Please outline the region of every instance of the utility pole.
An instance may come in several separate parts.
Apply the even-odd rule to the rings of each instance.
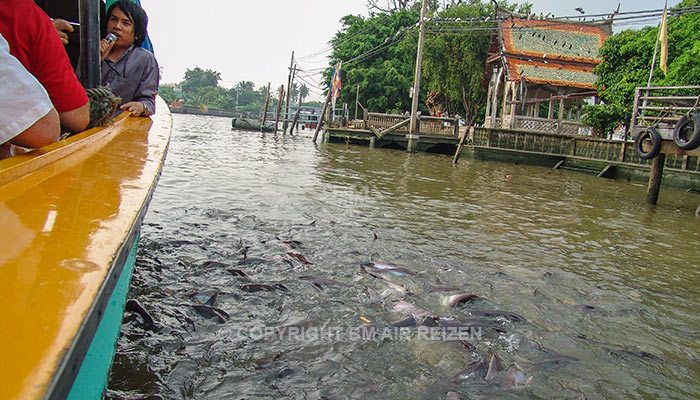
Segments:
[[[416,62],[413,91],[412,98],[411,117],[408,138],[408,151],[411,152],[415,151],[416,141],[418,138],[416,134],[417,124],[417,116],[420,86],[422,63],[422,59],[423,45],[425,33],[425,24],[426,0],[422,0],[420,22],[420,27],[418,44]]]
[[[234,110],[237,111],[239,103],[239,94],[240,90],[236,90],[236,101],[235,105]]]
[[[358,83],[356,90],[356,97],[355,112],[354,119],[357,119],[358,112],[359,98],[359,85]]]
[[[287,93],[285,113],[285,118],[283,128],[285,132],[287,128],[287,122],[289,118],[289,104],[290,100],[292,83],[293,79],[293,71],[295,70],[294,61],[294,51],[292,51],[288,77]]]

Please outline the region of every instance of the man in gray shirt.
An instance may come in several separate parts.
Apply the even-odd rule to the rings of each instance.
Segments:
[[[135,116],[145,116],[152,115],[155,111],[155,97],[157,93],[159,78],[159,70],[157,62],[153,54],[147,50],[139,47],[146,37],[147,17],[145,11],[138,5],[128,0],[119,0],[112,5],[107,12],[107,32],[117,37],[113,42],[103,38],[100,45],[102,58],[101,73],[101,84],[109,87],[115,95],[121,97],[120,111],[129,111]]]

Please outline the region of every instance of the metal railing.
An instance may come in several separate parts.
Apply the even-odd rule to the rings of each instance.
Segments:
[[[591,128],[587,125],[579,121],[569,120],[563,120],[521,116],[515,116],[515,119],[513,129],[524,130],[528,130],[540,132],[545,132],[567,134],[574,134],[587,135],[591,134]]]
[[[366,112],[368,111],[363,112],[363,120],[354,120],[350,122],[350,126],[356,129],[360,129],[375,130],[379,132],[387,131],[405,133],[409,133],[409,127],[407,121],[410,120],[410,115],[404,114],[393,114]],[[452,118],[428,116],[420,116],[418,119],[418,125],[417,130],[419,134],[428,135],[441,135],[458,136],[459,121],[458,117]]]
[[[634,138],[639,132],[649,127],[655,127],[663,139],[672,140],[674,127],[681,117],[691,111],[697,110],[700,105],[700,86],[671,86],[667,87],[637,87],[635,93],[635,98],[630,131]]]

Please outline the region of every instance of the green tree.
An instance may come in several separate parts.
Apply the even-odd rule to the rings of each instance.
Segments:
[[[185,94],[192,93],[202,88],[211,87],[217,87],[220,80],[221,80],[220,73],[210,69],[204,70],[196,66],[195,68],[186,70],[184,78],[180,85]]]
[[[446,100],[447,111],[450,115],[459,114],[464,116],[468,125],[472,124],[483,111],[486,99],[486,87],[484,79],[488,49],[493,33],[491,29],[494,23],[474,23],[467,25],[456,22],[452,23],[443,22],[431,27],[425,41],[423,67],[424,87],[430,91],[434,90]],[[467,19],[471,18],[484,19],[492,15],[494,6],[489,2],[483,3],[477,0],[464,4],[457,2],[447,5],[443,11],[438,12],[437,16],[442,19]],[[498,7],[521,13],[530,13],[531,4],[510,4],[500,1]]]
[[[290,103],[294,103],[298,99],[299,91],[299,86],[295,83],[293,81],[290,96]]]
[[[366,18],[350,15],[341,18],[343,26],[332,41],[331,66],[325,72],[326,82],[330,81],[333,65],[339,61],[345,61],[342,67],[342,83],[345,88],[360,86],[360,101],[369,110],[383,112],[403,112],[411,109],[409,93],[413,84],[418,36],[416,27],[419,18],[420,2],[414,1],[395,2],[391,0],[384,2],[375,1],[368,5],[374,11],[385,11]],[[448,109],[451,114],[459,113],[466,116],[469,122],[473,122],[482,108],[485,101],[484,72],[493,24],[464,24],[454,23],[450,32],[443,32],[438,29],[446,26],[430,26],[425,41],[422,70],[423,74],[419,96],[419,109],[424,112],[428,110],[424,103],[427,90],[436,90],[448,100]],[[428,1],[429,16],[438,16],[442,18],[483,18],[492,15],[493,5],[488,2],[482,4],[480,0],[454,1]],[[531,4],[514,5],[501,0],[499,7],[526,13],[530,11]],[[355,90],[342,90],[339,101],[351,104],[355,99]]]
[[[389,14],[382,14],[367,18],[360,16],[348,15],[341,19],[343,26],[331,41],[332,49],[330,66],[340,61],[356,60],[343,63],[341,76],[343,88],[338,101],[352,104],[355,100],[355,91],[346,89],[360,86],[361,103],[370,110],[381,112],[402,112],[410,109],[409,89],[412,85],[417,41],[415,31],[410,29],[414,27],[419,17],[419,13],[412,10],[405,9]],[[325,71],[325,81],[330,82],[332,66]],[[409,31],[415,34],[409,35]]]
[[[617,103],[610,103],[612,104],[600,105],[593,105],[585,106],[583,109],[582,121],[592,127],[594,132],[594,135],[600,137],[606,137],[608,133],[613,131],[619,124],[626,119],[629,111]]]
[[[486,89],[484,83],[484,76],[488,49],[492,34],[489,30],[483,29],[493,24],[470,24],[469,28],[474,30],[464,30],[464,24],[453,23],[449,28],[455,29],[462,29],[463,31],[441,33],[437,32],[426,36],[423,66],[424,87],[429,91],[433,90],[446,99],[447,112],[451,115],[459,114],[463,115],[470,126],[473,122],[486,100]],[[437,15],[442,18],[484,18],[492,14],[490,4],[484,5],[477,1],[466,5],[456,5],[441,12]],[[448,28],[445,24],[441,24],[440,29]]]
[[[621,123],[628,128],[634,104],[635,88],[647,85],[655,45],[658,33],[658,27],[646,27],[640,30],[625,30],[608,38],[600,50],[603,61],[594,71],[598,78],[596,85],[603,104],[584,108],[585,120],[593,126],[608,127]],[[700,57],[700,13],[685,13],[669,18],[668,29],[668,74],[666,75],[656,66],[651,86],[665,86],[696,85],[700,80],[700,65],[697,61]],[[700,0],[685,0],[678,4],[676,8],[685,7],[700,6]],[[609,120],[615,115],[619,115],[619,119],[613,122]]]
[[[307,84],[302,84],[299,89],[300,103],[303,103],[303,101],[309,94],[309,88],[305,85]]]
[[[244,106],[251,104],[260,103],[264,102],[264,90],[262,95],[259,90],[256,90],[253,82],[249,81],[239,81],[234,87],[234,96],[237,92],[238,99],[238,103],[239,107]]]
[[[158,94],[166,103],[170,103],[177,100],[178,98],[177,93],[175,92],[173,87],[169,86],[159,86],[158,90]]]

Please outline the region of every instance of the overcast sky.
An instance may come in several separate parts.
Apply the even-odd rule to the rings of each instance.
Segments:
[[[251,1],[219,0],[176,1],[170,0],[140,0],[149,17],[149,32],[159,64],[163,71],[161,83],[176,83],[182,80],[186,70],[198,66],[203,69],[211,69],[221,73],[221,86],[232,87],[236,82],[244,80],[253,81],[257,87],[265,86],[269,81],[275,87],[286,83],[291,54],[294,50],[299,64],[305,70],[327,66],[328,42],[340,28],[339,18],[349,14],[367,15],[366,0],[257,0]],[[611,12],[617,7],[617,0],[532,0],[534,13],[551,13],[557,16],[577,15],[575,8],[581,7],[588,15]],[[663,0],[621,0],[621,12],[663,8]],[[312,93],[320,93],[319,89],[310,86]],[[670,0],[669,6],[677,4],[680,0]],[[320,83],[307,78],[312,85]],[[627,26],[619,26],[614,29],[618,31]],[[658,20],[650,23],[658,24]]]

